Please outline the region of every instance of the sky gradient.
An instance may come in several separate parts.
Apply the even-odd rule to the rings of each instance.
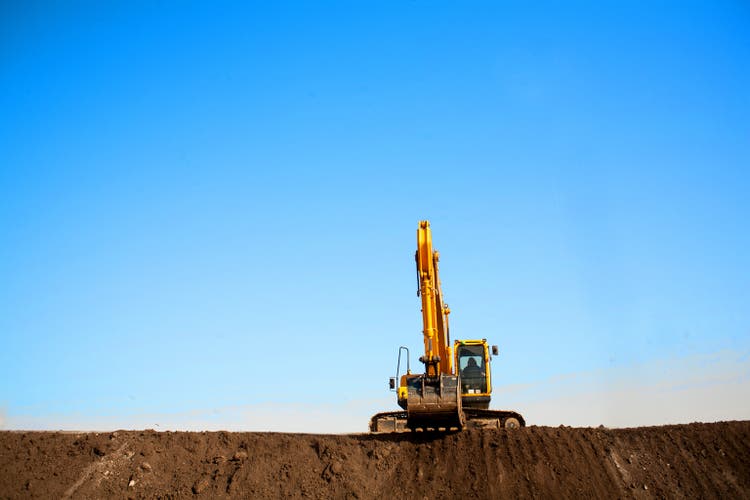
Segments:
[[[69,3],[52,6],[28,2],[0,6],[0,354],[0,423],[9,428],[95,428],[124,415],[141,427],[141,415],[205,415],[231,408],[284,408],[290,414],[344,415],[346,432],[363,415],[397,408],[386,379],[394,374],[398,345],[411,346],[415,366],[422,340],[413,257],[418,219],[431,221],[454,338],[485,338],[501,347],[493,368],[496,407],[524,411],[530,424],[637,425],[716,418],[705,413],[706,382],[715,381],[731,418],[749,418],[750,366],[750,8],[743,2],[665,2],[593,7],[584,3],[410,2],[230,3],[191,5],[175,2]],[[618,412],[587,412],[587,405],[629,406],[654,384],[675,390],[694,406],[623,421]],[[591,388],[589,400],[559,411],[560,380],[577,376],[610,384]],[[270,412],[243,410],[222,421],[225,428],[284,430]],[[322,415],[302,431],[329,430]],[[180,427],[180,417],[159,417],[161,427]],[[653,373],[655,378],[626,377],[635,373]]]

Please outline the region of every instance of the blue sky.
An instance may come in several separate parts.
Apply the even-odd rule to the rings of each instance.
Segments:
[[[720,352],[724,365],[706,362],[701,373],[731,372],[750,391],[750,230],[750,8],[742,2],[673,2],[593,6],[587,3],[405,2],[227,3],[129,2],[3,5],[0,9],[0,372],[0,408],[8,427],[82,425],[113,416],[203,412],[219,408],[281,405],[285,408],[355,404],[366,414],[396,408],[387,389],[399,344],[421,348],[421,328],[413,259],[418,219],[431,221],[455,338],[487,338],[502,348],[493,370],[495,387],[554,386],[547,381],[577,373],[615,373],[666,362],[684,367]],[[750,419],[749,405],[732,410]]]

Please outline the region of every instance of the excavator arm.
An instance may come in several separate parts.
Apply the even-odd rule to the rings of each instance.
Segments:
[[[438,270],[439,254],[432,248],[432,237],[429,221],[420,221],[417,231],[416,269],[419,285],[418,294],[421,298],[421,308],[423,324],[424,355],[419,358],[426,368],[423,374],[402,376],[398,390],[398,404],[406,410],[405,426],[411,429],[462,429],[465,421],[461,405],[460,385],[459,378],[453,371],[453,352],[449,342],[448,321],[449,309],[443,302]]]
[[[438,270],[439,253],[433,250],[431,229],[428,221],[420,221],[417,231],[417,249],[415,257],[419,285],[418,294],[421,298],[423,325],[423,331],[425,354],[420,360],[425,364],[427,377],[436,377],[440,374],[454,374],[453,365],[453,355],[450,343],[448,323],[449,308],[443,301],[441,285]]]

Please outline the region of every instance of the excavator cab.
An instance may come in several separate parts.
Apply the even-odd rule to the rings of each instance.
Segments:
[[[486,339],[480,340],[464,340],[455,342],[454,351],[456,358],[456,365],[460,378],[462,405],[469,408],[478,408],[485,409],[489,407],[491,396],[491,382],[489,349]]]

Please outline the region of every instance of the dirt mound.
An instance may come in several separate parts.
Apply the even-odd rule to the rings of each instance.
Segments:
[[[443,435],[412,434],[392,435],[318,435],[262,433],[121,431],[110,433],[0,432],[0,497],[20,498],[37,497],[75,498],[112,497],[217,497],[408,498],[627,497],[750,498],[750,421],[624,429],[529,427],[517,430],[472,431]]]

